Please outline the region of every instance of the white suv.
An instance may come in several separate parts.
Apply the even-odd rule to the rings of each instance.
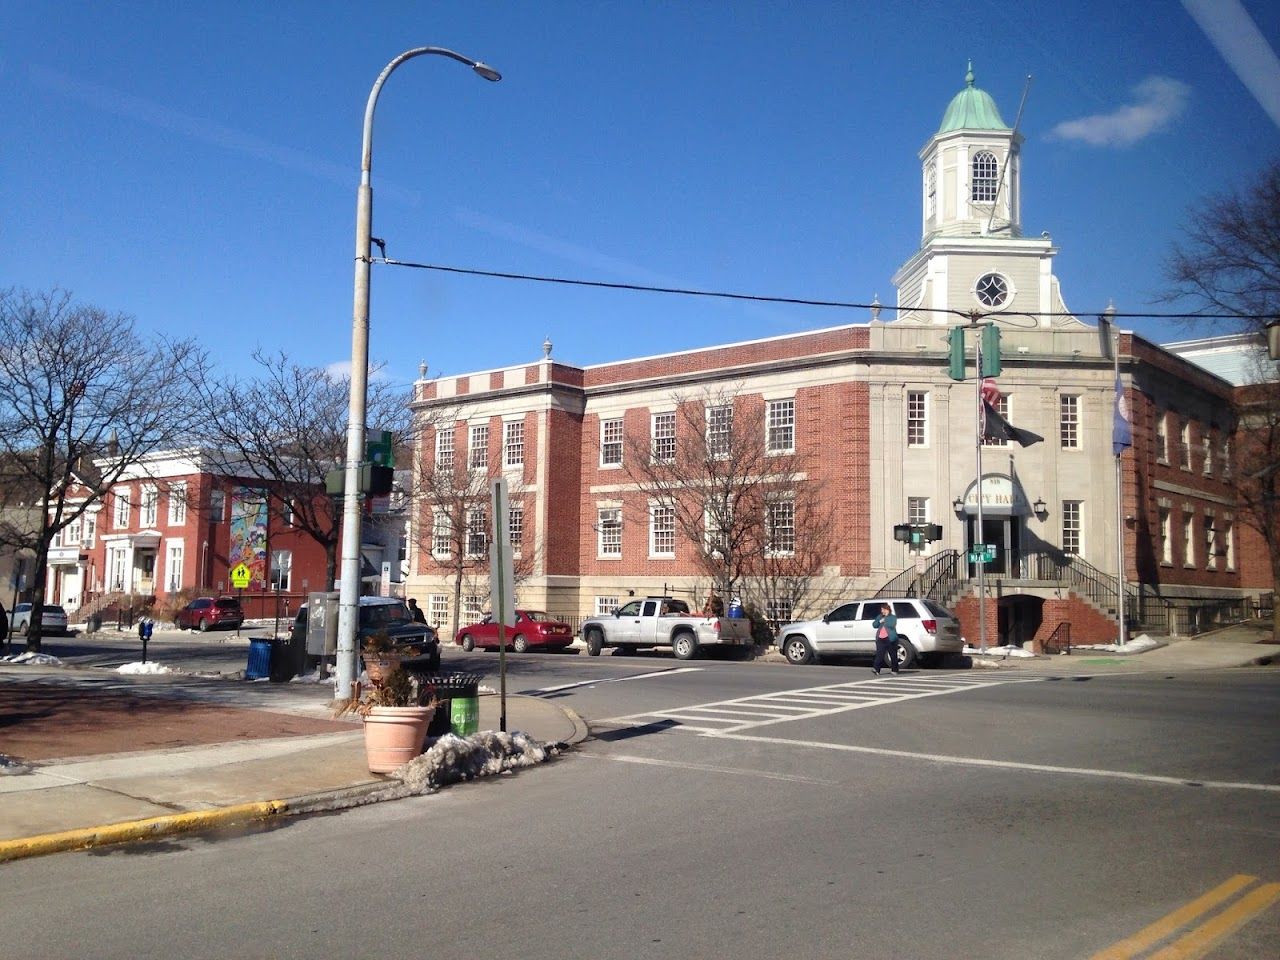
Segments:
[[[900,641],[895,652],[899,669],[918,661],[921,666],[936,666],[945,654],[962,652],[963,644],[958,621],[954,614],[932,600],[916,598],[879,598],[843,603],[820,619],[786,624],[778,632],[778,644],[786,659],[793,664],[809,664],[824,655],[873,655],[875,650],[874,631],[871,624],[884,604],[888,604],[897,618],[897,630]]]

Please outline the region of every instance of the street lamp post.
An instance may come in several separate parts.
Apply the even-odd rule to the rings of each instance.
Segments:
[[[356,637],[360,588],[361,498],[359,494],[361,465],[364,457],[366,423],[372,211],[371,168],[373,118],[378,97],[389,75],[403,62],[422,55],[441,55],[467,65],[484,79],[495,82],[502,76],[491,67],[445,48],[429,46],[408,50],[390,61],[377,78],[370,92],[364,117],[361,159],[361,177],[357,196],[352,347],[346,457],[344,476],[342,538],[335,699],[349,697],[356,674]]]

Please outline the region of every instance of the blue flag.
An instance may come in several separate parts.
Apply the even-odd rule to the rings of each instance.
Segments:
[[[1128,406],[1120,378],[1117,376],[1115,387],[1115,398],[1113,422],[1113,454],[1118,457],[1123,450],[1132,446],[1132,429]]]

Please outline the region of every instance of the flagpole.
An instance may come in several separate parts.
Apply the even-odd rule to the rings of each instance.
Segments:
[[[1113,450],[1115,462],[1116,492],[1117,568],[1118,602],[1118,645],[1122,647],[1126,644],[1127,637],[1125,583],[1125,548],[1122,463],[1123,447],[1116,443],[1113,435]],[[1115,329],[1113,350],[1116,394],[1115,403],[1119,404],[1121,395],[1120,366],[1120,330]],[[1114,313],[1114,307],[1109,307],[1110,312]]]

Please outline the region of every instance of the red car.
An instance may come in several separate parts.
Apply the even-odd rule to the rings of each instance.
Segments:
[[[175,618],[176,629],[194,629],[202,632],[214,627],[225,627],[237,629],[242,625],[244,617],[238,600],[234,597],[201,597],[191,602],[177,612]]]
[[[519,654],[536,647],[562,649],[570,645],[574,638],[573,629],[566,623],[552,618],[543,611],[516,610],[516,626],[506,628],[506,639],[508,647]],[[481,623],[459,629],[454,642],[468,652],[476,648],[495,650],[499,647],[498,625],[489,615]]]

